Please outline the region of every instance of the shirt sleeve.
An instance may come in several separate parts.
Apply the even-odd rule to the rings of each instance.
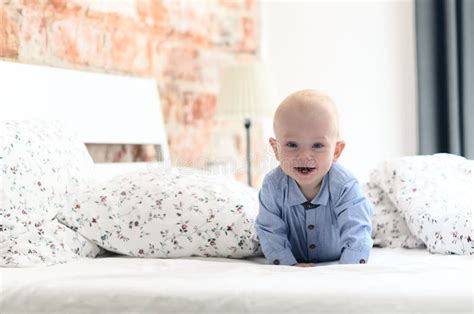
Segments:
[[[344,186],[336,205],[335,211],[339,228],[341,243],[341,256],[339,262],[341,264],[362,264],[368,262],[369,255],[373,242],[371,238],[372,224],[371,225],[373,210],[372,206],[368,201],[363,194],[357,181],[353,180]]]
[[[256,221],[256,229],[262,250],[269,264],[282,265],[293,265],[297,263],[295,258],[291,251],[291,246],[287,236],[288,230],[286,224],[281,217],[281,204],[280,207],[275,199],[275,194],[277,192],[271,181],[266,176],[259,194],[259,212]]]

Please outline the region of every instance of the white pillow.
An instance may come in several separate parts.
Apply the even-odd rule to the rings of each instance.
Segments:
[[[414,248],[425,247],[424,243],[414,235],[412,235],[400,211],[393,203],[385,192],[378,186],[369,181],[361,187],[369,200],[373,204],[374,212],[372,219],[372,237],[374,241],[374,246],[383,247],[393,247]],[[376,174],[377,170],[372,171],[372,179]]]
[[[92,161],[83,143],[58,122],[50,121],[0,121],[0,177],[1,183],[0,206],[0,251],[1,255],[0,266],[28,266],[40,262],[51,264],[79,256],[95,256],[99,250],[97,246],[80,236],[70,229],[60,225],[55,218],[58,211],[65,207],[69,207],[70,195],[87,185],[91,177]]]
[[[157,168],[142,170],[113,178],[109,181],[98,183],[95,187],[78,195],[72,207],[60,213],[59,218],[67,225],[73,228],[105,249],[118,253],[140,257],[158,257],[165,258],[191,256],[214,256],[238,258],[260,254],[253,222],[257,214],[258,206],[257,192],[237,181],[213,175],[205,172],[182,168],[163,169]]]
[[[379,165],[371,175],[371,184],[378,187],[382,192],[388,203],[382,203],[381,205],[389,204],[398,211],[388,211],[383,219],[403,218],[404,234],[409,230],[411,235],[422,241],[431,253],[472,255],[474,251],[472,244],[474,233],[472,215],[474,211],[474,204],[472,196],[474,189],[474,161],[459,156],[448,154],[436,154],[428,156],[409,156],[385,162]],[[376,203],[374,212],[385,213],[378,210],[382,209]]]
[[[9,235],[6,240],[0,242],[0,267],[26,267],[42,265],[51,265],[59,263],[65,263],[77,257],[94,257],[98,254],[100,250],[95,244],[88,240],[78,233],[54,219],[51,221],[37,227],[31,227],[27,232],[17,235]]]

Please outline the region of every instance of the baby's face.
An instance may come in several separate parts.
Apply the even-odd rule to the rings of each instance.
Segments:
[[[342,142],[337,141],[338,134],[336,118],[331,111],[323,110],[318,110],[309,112],[304,110],[287,110],[279,117],[275,127],[276,139],[270,139],[276,157],[283,171],[297,182],[300,187],[309,188],[316,188],[320,183],[325,174],[329,171],[332,164],[339,156],[344,146]]]

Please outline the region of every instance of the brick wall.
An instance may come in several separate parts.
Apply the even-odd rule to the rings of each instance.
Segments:
[[[257,37],[257,20],[255,0],[181,0],[69,0],[0,0],[0,58],[27,63],[45,64],[59,67],[157,78],[169,140],[171,158],[181,165],[203,166],[210,157],[209,146],[215,133],[219,132],[214,117],[221,68],[235,62],[256,59]],[[225,125],[238,131],[238,139],[241,135],[240,121]],[[243,148],[241,144],[238,148],[241,154]],[[261,147],[260,143],[256,143],[255,148]]]

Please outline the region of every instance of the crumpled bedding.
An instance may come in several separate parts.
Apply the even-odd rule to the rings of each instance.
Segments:
[[[473,227],[472,214],[474,210],[474,161],[459,156],[447,154],[436,154],[431,156],[417,156],[405,157],[382,163],[372,172],[369,182],[364,186],[365,193],[374,205],[373,231],[374,245],[393,247],[399,246],[410,248],[426,246],[430,253],[473,255]]]
[[[72,204],[72,199],[91,185],[93,163],[83,143],[63,126],[49,121],[3,121],[0,125],[0,232],[0,267],[23,267],[64,263],[80,257],[95,257],[100,251],[99,245],[110,235],[105,232],[98,238],[92,238],[81,233],[76,224],[65,225],[66,220],[58,221],[57,216],[79,203]],[[452,254],[472,254],[473,227],[472,223],[474,180],[473,161],[454,155],[438,154],[440,155],[407,157],[383,163],[372,173],[370,181],[364,188],[375,206],[373,237],[377,246],[427,247],[430,252]],[[253,242],[252,220],[241,219],[243,230],[231,221],[214,219],[219,216],[209,212],[208,219],[220,223],[204,229],[201,225],[192,227],[180,211],[185,204],[177,193],[167,192],[169,198],[173,198],[173,210],[166,215],[175,215],[174,234],[186,234],[185,242],[166,236],[166,230],[162,230],[165,239],[171,239],[173,248],[187,242],[195,244],[198,238],[189,236],[192,231],[199,237],[204,231],[209,243],[202,246],[204,257],[220,244],[233,248],[229,241],[218,243],[230,234],[233,238],[246,237],[236,243],[241,246],[247,241],[250,255],[257,254],[257,244]],[[126,223],[127,233],[134,228],[140,229],[155,218],[151,210],[147,216],[138,216]],[[227,198],[213,196],[215,190],[209,189],[210,194],[203,198],[202,213],[208,213],[204,210],[210,203],[213,209]],[[239,216],[245,208],[243,200],[238,200],[234,205],[234,217]],[[154,247],[143,241],[148,246],[138,249],[138,256],[144,256],[148,249],[153,255]],[[136,198],[131,204],[135,208],[135,204],[154,206],[149,200]],[[119,202],[123,202],[128,193],[123,189],[117,190]],[[235,196],[248,200],[247,193],[233,189]],[[189,213],[200,212],[197,207],[189,203],[186,207]],[[99,195],[100,205],[108,204],[104,195]],[[155,205],[160,207],[165,198],[155,200]],[[93,216],[89,222],[96,223],[98,217]],[[186,188],[186,192],[192,196],[192,189]],[[142,197],[152,198],[150,192]],[[129,189],[137,189],[132,183]]]
[[[68,206],[70,196],[88,186],[93,171],[93,162],[83,142],[78,139],[76,134],[57,121],[35,121],[5,120],[0,122],[0,267],[24,267],[62,263],[81,257],[94,257],[100,252],[99,247],[78,233],[62,224],[55,218],[59,210]]]

